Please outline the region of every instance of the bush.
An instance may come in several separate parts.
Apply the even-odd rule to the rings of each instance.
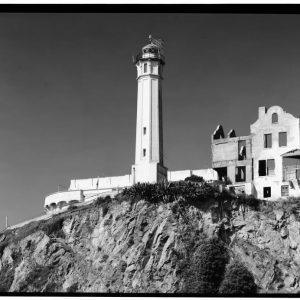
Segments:
[[[135,201],[143,199],[151,203],[168,203],[173,202],[181,198],[188,204],[192,205],[199,201],[214,198],[215,194],[219,192],[216,189],[206,182],[196,183],[188,181],[180,181],[176,182],[162,182],[154,184],[144,183],[138,183],[130,187],[123,190],[122,195]]]
[[[73,284],[67,288],[66,292],[69,293],[74,293],[78,291],[78,283],[75,283]]]
[[[0,243],[0,256],[1,258],[5,249],[8,245],[9,243],[7,241],[3,241],[5,242]]]
[[[48,279],[53,267],[47,266],[43,266],[37,265],[27,276],[20,285],[19,290],[20,292],[24,292],[28,291],[28,286],[32,286],[35,290],[41,291],[44,286],[48,283]]]
[[[65,237],[64,233],[62,229],[64,220],[64,217],[55,217],[42,224],[41,229],[42,230],[49,236],[52,234],[53,234],[57,237],[65,238],[63,237]]]
[[[196,250],[190,260],[189,265],[185,273],[185,292],[191,293],[208,294],[217,294],[218,292],[219,286],[223,278],[226,264],[227,264],[229,258],[225,244],[218,239],[214,238],[203,241],[200,245]]]
[[[191,176],[185,178],[184,181],[197,182],[204,182],[204,181],[203,177],[195,175],[191,175]]]
[[[0,292],[8,292],[12,283],[14,279],[14,272],[13,268],[10,268],[9,265],[3,265],[0,274]]]
[[[219,292],[222,294],[241,294],[252,295],[257,293],[257,287],[255,283],[253,275],[246,269],[244,265],[236,261],[228,266],[225,274],[224,279],[220,287]]]

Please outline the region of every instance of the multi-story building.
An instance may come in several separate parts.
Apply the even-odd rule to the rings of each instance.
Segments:
[[[273,106],[268,109],[265,107],[259,107],[258,118],[250,127],[250,135],[237,137],[234,130],[230,130],[226,138],[223,129],[220,124],[212,135],[212,167],[218,174],[218,179],[226,182],[229,187],[239,193],[251,194],[258,198],[273,200],[292,196],[296,197],[300,196],[300,128],[299,119],[286,112],[280,106]]]

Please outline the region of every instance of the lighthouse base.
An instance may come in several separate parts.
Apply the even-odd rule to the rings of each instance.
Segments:
[[[155,183],[167,180],[167,173],[168,169],[160,164],[156,162],[150,162],[152,163],[146,162],[148,163],[142,163],[137,165],[133,165],[132,168],[132,184],[138,183]]]

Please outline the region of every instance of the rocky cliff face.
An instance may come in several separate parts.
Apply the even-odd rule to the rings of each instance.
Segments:
[[[77,292],[124,292],[128,293],[151,292],[172,293],[181,292],[184,282],[181,262],[188,253],[187,245],[201,233],[211,236],[216,235],[226,241],[229,246],[231,257],[236,257],[245,264],[254,276],[257,284],[262,292],[285,292],[294,293],[299,291],[300,237],[300,224],[295,214],[288,214],[280,210],[263,213],[235,206],[226,211],[220,208],[218,203],[213,200],[204,208],[183,207],[177,202],[165,204],[150,204],[143,200],[136,202],[112,200],[109,204],[88,207],[77,211],[66,213],[51,230],[41,230],[39,225],[27,235],[23,228],[0,235],[0,290],[14,292]]]

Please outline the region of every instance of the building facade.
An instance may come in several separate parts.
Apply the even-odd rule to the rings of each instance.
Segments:
[[[226,137],[220,124],[213,134],[211,139],[212,159],[212,167],[217,172],[219,180],[225,181],[228,187],[239,193],[251,194],[260,199],[273,200],[290,197],[296,197],[300,196],[300,128],[299,119],[286,112],[280,106],[273,106],[268,109],[265,107],[260,107],[258,113],[258,119],[250,127],[250,135],[237,137],[234,130],[230,130]]]

